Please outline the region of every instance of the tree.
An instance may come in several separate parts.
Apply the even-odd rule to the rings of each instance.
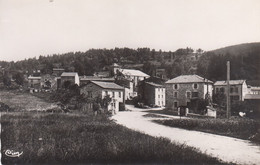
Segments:
[[[24,81],[24,78],[22,73],[17,72],[13,77],[15,81],[18,85],[23,85]]]

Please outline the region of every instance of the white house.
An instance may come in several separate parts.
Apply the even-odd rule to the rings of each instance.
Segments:
[[[106,97],[104,96],[110,96],[112,99],[111,103],[108,106],[108,110],[113,111],[111,112],[117,113],[119,110],[119,103],[123,103],[124,101],[124,88],[112,82],[91,81],[90,81],[89,83],[84,86],[82,86],[80,90],[80,94],[84,94],[89,97],[92,98],[101,97],[102,99]]]
[[[79,87],[80,83],[79,77],[77,72],[63,72],[61,75],[61,85],[65,84],[63,83],[67,81],[68,81],[72,83],[73,84],[77,84]]]

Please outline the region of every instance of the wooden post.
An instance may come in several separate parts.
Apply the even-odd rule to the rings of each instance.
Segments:
[[[231,62],[227,61],[227,118],[230,118],[231,113],[230,112],[230,83],[229,85],[230,77],[230,63]]]

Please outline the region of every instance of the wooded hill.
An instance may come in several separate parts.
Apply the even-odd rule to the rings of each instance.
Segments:
[[[53,68],[63,68],[67,71],[74,71],[79,73],[79,75],[91,75],[95,72],[105,70],[115,62],[126,68],[134,68],[142,70],[150,75],[155,75],[155,68],[165,69],[165,74],[169,79],[182,74],[197,74],[214,81],[217,80],[226,80],[226,61],[229,60],[231,64],[231,79],[260,80],[260,72],[259,68],[260,64],[260,43],[249,43],[239,45],[231,46],[203,53],[201,49],[195,51],[191,48],[181,48],[174,52],[156,51],[154,49],[144,48],[133,49],[127,48],[103,49],[91,49],[85,52],[71,52],[63,54],[57,54],[45,56],[41,56],[38,58],[31,58],[15,62],[10,62],[0,61],[0,66],[5,69],[5,73],[13,75],[19,73],[33,73],[34,70],[41,70],[41,74],[51,74]]]

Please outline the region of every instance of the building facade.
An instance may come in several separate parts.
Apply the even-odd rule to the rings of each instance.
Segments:
[[[231,102],[234,101],[244,101],[246,94],[248,94],[249,90],[246,83],[246,80],[231,80],[229,81],[230,87],[230,98]],[[224,93],[222,94],[227,95],[227,82],[225,81],[216,81],[214,84],[214,92],[215,94],[220,93]]]
[[[197,75],[182,75],[167,81],[165,87],[166,85],[166,107],[175,109],[180,106],[188,106],[192,100],[199,99],[206,99],[206,98],[210,99],[212,98],[213,88],[213,82]]]
[[[79,86],[80,84],[79,77],[77,72],[63,72],[61,75],[61,84],[60,86],[62,87],[66,81],[70,82],[72,84],[77,84]]]
[[[154,82],[144,82],[144,84],[143,88],[144,92],[143,96],[144,104],[151,106],[157,106],[164,107],[165,105],[166,96],[165,93],[165,87],[161,86],[163,85],[152,83]]]
[[[91,81],[89,83],[85,85],[80,88],[80,94],[84,94],[88,97],[91,98],[95,98],[100,97],[103,99],[107,96],[111,97],[112,100],[108,106],[108,110],[113,112],[116,113],[119,111],[119,103],[124,103],[124,88],[114,83],[110,82]]]

